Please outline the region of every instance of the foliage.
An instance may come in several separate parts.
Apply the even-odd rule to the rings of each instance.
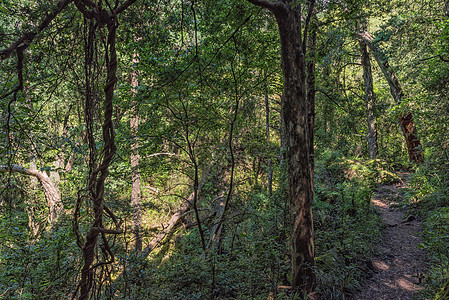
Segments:
[[[76,286],[77,270],[80,264],[80,260],[71,229],[70,222],[69,224],[60,224],[47,234],[45,234],[38,239],[33,239],[29,238],[27,243],[23,244],[16,244],[13,242],[3,243],[1,250],[0,287],[2,298],[9,299],[59,299],[71,293]],[[26,226],[14,224],[12,230],[4,230],[2,236],[2,241],[8,241],[8,234],[22,234],[21,239],[14,238],[14,241],[23,240],[26,235]]]
[[[431,265],[426,275],[426,282],[427,288],[424,294],[427,297],[431,297],[435,294],[435,299],[444,299],[444,294],[446,294],[447,285],[447,281],[449,277],[448,269],[449,265],[449,258],[447,254],[449,253],[449,242],[447,233],[449,229],[449,207],[439,207],[428,214],[425,223],[426,227],[423,236],[424,241],[420,246],[425,249],[426,249]]]
[[[435,161],[429,161],[428,163],[419,167],[413,176],[411,182],[413,186],[411,193],[407,194],[411,207],[415,214],[423,217],[425,228],[422,234],[423,242],[419,245],[428,252],[429,263],[429,267],[425,277],[426,288],[422,294],[425,297],[429,298],[435,295],[435,299],[443,299],[446,292],[447,280],[449,277],[447,271],[449,264],[449,259],[447,256],[449,244],[447,233],[449,229],[448,196],[449,191],[447,181],[448,175],[445,169],[436,169],[434,165]],[[437,162],[440,166],[442,162]]]
[[[368,161],[352,160],[346,158],[337,152],[328,151],[319,158],[317,162],[315,181],[315,188],[316,198],[314,208],[314,212],[316,236],[316,260],[319,286],[319,290],[324,299],[343,299],[345,295],[350,294],[360,289],[364,280],[366,264],[375,252],[375,246],[380,236],[381,223],[370,202],[371,195],[378,184],[388,182],[398,178],[382,160]]]

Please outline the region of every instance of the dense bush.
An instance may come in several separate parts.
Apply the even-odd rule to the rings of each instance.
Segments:
[[[277,299],[289,299],[293,296],[288,291],[277,286],[288,286],[290,266],[288,212],[284,189],[280,188],[270,197],[264,192],[258,192],[234,199],[229,216],[225,223],[220,252],[212,252],[205,256],[199,247],[200,239],[196,227],[184,229],[177,232],[170,243],[165,244],[160,250],[151,255],[151,259],[142,261],[136,258],[125,258],[126,264],[135,266],[128,276],[129,280],[121,284],[120,290],[124,298],[133,299],[203,299],[213,296],[219,299],[265,299],[276,295]],[[317,290],[324,299],[340,299],[360,289],[365,277],[366,264],[375,252],[375,245],[380,233],[381,223],[370,202],[371,194],[378,183],[396,180],[396,176],[383,161],[367,161],[349,160],[337,155],[317,161],[316,182],[317,191],[314,204]],[[331,176],[331,182],[327,176]]]

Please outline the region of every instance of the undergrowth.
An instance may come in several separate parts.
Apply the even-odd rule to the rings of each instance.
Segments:
[[[290,285],[290,268],[288,206],[285,202],[285,190],[282,186],[270,197],[263,191],[251,194],[237,193],[225,224],[220,251],[204,255],[199,247],[200,241],[196,228],[184,229],[178,232],[170,245],[163,250],[152,255],[151,259],[136,263],[140,281],[127,283],[126,292],[121,295],[129,299],[295,299],[289,290],[277,287]],[[387,164],[379,160],[371,161],[350,160],[334,153],[321,156],[316,165],[314,212],[317,286],[317,291],[323,299],[342,299],[360,289],[365,277],[367,264],[374,252],[375,246],[380,234],[379,216],[374,212],[370,199],[375,187],[381,183],[397,180],[397,176],[390,170]],[[206,222],[205,227],[213,225]]]
[[[449,210],[449,175],[447,172],[447,163],[443,162],[429,161],[418,167],[416,171],[411,178],[411,192],[407,195],[413,212],[424,220],[424,229],[422,234],[423,242],[419,245],[426,250],[428,259],[428,268],[425,275],[425,288],[421,295],[423,299],[432,299],[436,300],[449,299]]]
[[[316,263],[318,283],[318,290],[323,299],[342,299],[360,289],[365,277],[368,262],[375,252],[375,246],[380,236],[381,224],[380,219],[371,204],[371,197],[374,190],[379,184],[386,184],[398,180],[398,176],[393,172],[388,164],[380,160],[372,160],[366,161],[347,159],[335,152],[323,153],[316,165],[315,191],[316,193],[314,209],[316,252]]]
[[[206,255],[202,253],[200,238],[195,224],[180,229],[167,241],[147,258],[143,259],[135,255],[129,255],[129,240],[123,237],[117,237],[113,251],[115,255],[114,271],[108,275],[110,284],[99,281],[97,299],[235,299],[296,299],[285,287],[290,285],[290,251],[289,212],[285,184],[281,183],[270,197],[263,188],[256,190],[237,186],[225,219],[220,247]],[[374,253],[379,236],[381,223],[370,202],[371,195],[378,184],[394,181],[397,177],[385,162],[378,160],[367,161],[348,159],[334,152],[327,152],[317,158],[315,173],[315,195],[314,206],[317,291],[323,299],[342,299],[360,289],[365,277],[368,262]],[[59,296],[70,295],[76,282],[75,272],[79,267],[79,251],[74,244],[73,234],[65,227],[54,237],[43,237],[33,245],[12,244],[1,247],[0,258],[2,265],[0,269],[0,295],[17,295],[21,293],[20,299],[37,299],[49,293],[59,292]],[[204,220],[205,235],[208,239],[214,217]],[[38,286],[31,278],[42,278]],[[205,199],[209,190],[205,188],[202,195]],[[122,279],[115,281],[122,272]],[[18,284],[11,284],[14,277]],[[58,257],[56,261],[47,257]],[[208,212],[204,208],[203,217]],[[12,234],[9,230],[2,234]],[[213,182],[207,186],[215,187]]]

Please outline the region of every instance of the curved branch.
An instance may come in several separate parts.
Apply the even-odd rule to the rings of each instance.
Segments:
[[[50,222],[53,223],[62,215],[65,213],[59,192],[54,184],[45,171],[34,170],[26,168],[16,164],[11,165],[0,165],[0,172],[15,172],[30,176],[36,177],[41,184],[50,210],[49,215]]]
[[[316,92],[322,93],[324,95],[336,105],[342,109],[344,111],[349,114],[349,111],[342,106],[326,92],[325,91],[320,89],[316,89]]]
[[[449,62],[449,59],[444,58],[442,55],[435,55],[433,56],[421,59],[418,61],[424,61],[436,58],[438,58],[442,61],[445,62]]]

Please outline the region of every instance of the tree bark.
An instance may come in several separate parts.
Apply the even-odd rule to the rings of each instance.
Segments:
[[[306,21],[303,40],[301,29],[302,25],[301,8],[299,4],[286,0],[273,2],[262,0],[247,0],[252,3],[270,10],[275,15],[280,33],[282,67],[284,78],[284,100],[282,104],[282,113],[285,124],[287,148],[286,150],[290,208],[292,216],[292,234],[291,238],[292,252],[292,270],[293,274],[292,285],[294,289],[299,289],[305,293],[311,292],[315,285],[315,276],[313,271],[314,257],[312,204],[313,196],[310,168],[310,142],[308,104],[306,92],[306,77],[305,44],[308,25]]]
[[[365,31],[361,31],[359,35],[360,37],[370,49],[375,59],[383,73],[390,87],[390,91],[396,103],[399,104],[402,102],[403,92],[398,80],[389,63],[387,58],[381,49],[373,43],[373,38],[371,34]],[[424,159],[422,148],[411,112],[400,115],[399,118],[400,126],[406,141],[409,158],[410,161],[418,163],[422,163]]]
[[[27,175],[37,178],[43,189],[45,197],[47,201],[49,209],[49,219],[50,223],[55,223],[60,216],[64,214],[64,210],[60,195],[58,190],[50,178],[45,171],[41,171],[30,169],[25,168],[16,164],[14,164],[9,166],[5,165],[0,165],[0,172],[6,172],[11,171],[16,172]]]
[[[269,104],[268,87],[268,83],[266,83],[265,90],[265,96],[264,94],[265,100],[265,107],[266,135],[266,139],[267,147],[270,147],[269,142],[270,144],[270,117]],[[272,162],[270,157],[268,157],[267,164],[267,168],[268,184],[267,182],[268,188],[268,193],[270,197],[272,194],[272,185],[273,177]],[[265,73],[264,71],[265,75],[266,77],[266,71]]]
[[[373,86],[372,70],[371,67],[370,59],[366,43],[362,39],[360,42],[361,59],[361,63],[363,67],[364,88],[365,92],[365,100],[367,108],[367,118],[368,132],[367,130],[368,149],[369,157],[372,159],[376,159],[377,155],[377,129],[376,118],[374,112],[375,96]]]
[[[142,233],[142,206],[141,195],[140,172],[139,167],[140,163],[139,146],[138,139],[139,121],[137,101],[136,101],[138,81],[137,75],[137,71],[134,69],[131,73],[131,84],[133,97],[130,121],[131,147],[131,152],[130,156],[131,164],[131,180],[132,178],[131,197],[132,223],[132,231],[134,235],[135,243],[135,251],[140,252],[142,251],[142,242],[143,238]],[[136,52],[133,55],[133,64],[136,64],[138,61]]]
[[[449,17],[449,1],[447,0],[445,0],[444,6],[443,10],[446,17]]]
[[[311,27],[310,32],[307,43],[307,59],[307,90],[308,112],[309,146],[309,164],[311,180],[312,192],[314,187],[314,131],[315,109],[316,90],[315,81],[315,49],[317,29],[316,18],[315,20],[316,12],[314,8],[312,11]]]

